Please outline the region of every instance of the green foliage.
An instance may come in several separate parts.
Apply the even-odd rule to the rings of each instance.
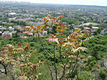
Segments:
[[[90,72],[89,71],[89,70],[93,70],[94,68],[97,69],[96,64],[99,58],[100,59],[106,57],[103,55],[106,55],[107,45],[107,35],[102,36],[96,37],[95,37],[91,39],[90,39],[88,43],[85,43],[85,47],[89,48],[88,49],[87,52],[84,52],[88,54],[83,54],[87,56],[86,57],[91,55],[92,57],[93,58],[88,58],[87,65],[86,65],[84,70],[86,71],[81,71],[83,72],[79,73],[79,79],[81,80],[85,80],[94,79],[93,76],[94,75]],[[18,38],[19,37],[15,38],[7,39],[0,38],[0,49],[7,44],[10,44],[17,45],[18,42],[20,42],[24,45],[29,42],[30,46],[30,50],[32,51],[33,49],[35,52],[36,53],[32,55],[30,59],[31,62],[36,63],[40,61],[38,60],[43,61],[45,61],[44,53],[41,47],[40,46],[40,42],[38,38],[32,37],[26,39]],[[40,79],[45,79],[49,80],[51,79],[50,76],[46,76],[49,75],[49,71],[47,65],[43,64],[45,65],[40,66],[38,70],[38,72],[42,72],[43,73],[41,77],[40,75]],[[99,74],[102,79],[104,80],[106,76],[106,72],[105,70],[101,70]],[[45,46],[46,49],[50,51],[51,51],[53,47],[52,46],[51,44],[48,44],[48,46]],[[57,64],[61,64],[60,63],[58,59],[58,57],[56,57]],[[42,37],[42,40],[45,41],[44,39],[49,36],[45,36],[47,37]],[[53,61],[52,57],[51,59],[50,57],[49,59]],[[75,78],[76,79],[77,79],[76,75]],[[50,78],[47,78],[48,77]]]
[[[107,74],[107,70],[105,69],[101,69],[99,74],[102,79],[102,80],[106,80]]]
[[[13,23],[17,25],[26,26],[28,24],[26,22],[22,21],[11,21],[11,23]]]
[[[94,77],[92,73],[87,71],[82,71],[81,73],[80,71],[78,78],[79,76],[79,80],[94,80]],[[77,80],[77,75],[75,79],[76,80]]]
[[[0,38],[0,49],[6,45],[9,44],[13,44],[11,45],[17,46],[19,42],[23,45],[24,45],[27,43],[28,43],[26,48],[26,45],[23,50],[23,51],[27,52],[24,54],[24,52],[18,54],[13,54],[12,57],[14,56],[15,61],[19,56],[19,54],[24,55],[19,57],[27,56],[28,52],[29,49],[29,52],[32,52],[32,54],[29,59],[25,59],[21,61],[23,62],[27,60],[31,62],[27,65],[33,67],[35,67],[35,65],[31,65],[31,63],[36,63],[42,64],[41,61],[45,62],[46,64],[42,63],[44,64],[41,66],[37,65],[40,67],[37,70],[35,69],[38,73],[42,73],[42,76],[40,75],[39,79],[46,79],[50,80],[49,72],[49,68],[47,67],[51,67],[53,77],[54,76],[56,76],[56,80],[58,80],[58,77],[64,79],[67,77],[70,78],[75,78],[75,80],[85,80],[94,79],[94,77],[92,73],[92,71],[96,70],[97,66],[96,65],[100,66],[97,63],[97,61],[104,57],[105,53],[105,52],[107,49],[107,39],[106,41],[107,35],[101,36],[97,36],[89,40],[89,42],[87,43],[85,43],[85,47],[83,47],[85,41],[87,41],[86,39],[89,35],[88,31],[81,31],[81,30],[77,28],[74,33],[70,34],[69,32],[65,32],[66,30],[68,31],[69,29],[66,25],[61,22],[61,18],[64,16],[59,16],[58,18],[54,18],[54,16],[51,20],[51,17],[48,13],[48,18],[44,18],[45,22],[43,23],[46,25],[40,25],[35,28],[33,26],[29,27],[27,27],[25,28],[31,30],[33,29],[34,31],[41,32],[45,27],[46,29],[47,25],[52,27],[52,32],[48,32],[50,33],[54,33],[50,35],[53,41],[46,42],[46,38],[50,36],[40,37],[36,37],[38,38],[32,37],[26,38],[26,39],[14,37],[10,39],[6,39]],[[79,24],[79,22],[77,20],[68,18],[63,18],[63,22],[64,20],[69,24]],[[16,24],[19,25],[19,24],[25,26],[26,24],[25,22],[15,21],[11,21],[11,22]],[[103,79],[105,79],[105,73],[104,71],[100,71],[100,77]],[[49,25],[50,21],[56,22],[59,24],[53,23],[56,25]],[[16,50],[18,48],[13,47],[12,50]],[[84,51],[87,50],[86,52],[82,52],[83,54],[81,54],[81,49],[82,50]],[[89,56],[93,56],[91,58],[87,57]],[[12,52],[11,49],[9,49],[8,50],[9,53],[9,50]],[[80,67],[84,67],[82,70]],[[100,31],[101,30],[98,30],[98,34]],[[28,71],[24,69],[25,71],[30,72]],[[55,32],[56,33],[58,34],[55,35]],[[17,51],[15,52],[15,53],[19,52]],[[87,46],[88,50],[86,49]],[[84,54],[86,53],[88,53],[89,54]],[[81,69],[79,70],[78,70],[79,68]],[[81,65],[83,66],[78,66]],[[97,33],[95,34],[97,35]],[[26,67],[25,65],[24,67]],[[57,72],[58,70],[58,74]],[[28,72],[27,74],[29,74]],[[68,77],[69,76],[71,77]]]
[[[69,18],[67,18],[66,17],[62,19],[63,22],[67,22],[69,24],[73,24],[78,25],[79,23],[80,22],[75,19]]]
[[[107,35],[103,35],[105,36],[98,36],[93,38],[88,41],[89,42],[85,44],[85,47],[89,48],[88,49],[88,53],[97,59],[99,59],[103,58],[106,53],[107,47]]]

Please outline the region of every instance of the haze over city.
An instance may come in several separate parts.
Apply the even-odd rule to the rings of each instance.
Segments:
[[[57,4],[67,4],[80,5],[92,5],[103,6],[107,6],[107,0],[0,0],[1,1],[11,1],[24,2],[38,3],[44,3]]]

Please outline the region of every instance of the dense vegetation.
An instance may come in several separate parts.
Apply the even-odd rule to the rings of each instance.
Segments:
[[[107,49],[107,35],[103,35],[105,36],[98,36],[89,40],[88,43],[87,42],[85,46],[89,49],[84,53],[83,53],[86,57],[90,56],[94,56],[90,59],[89,58],[89,62],[87,66],[86,65],[87,71],[81,73],[84,75],[79,77],[83,79],[80,80],[84,80],[84,77],[88,75],[90,72],[88,71],[95,69],[93,68],[97,69],[96,67],[98,67],[98,65],[96,66],[97,62],[100,66],[102,66],[98,72],[99,73],[95,72],[100,76],[96,76],[97,78],[99,77],[103,78],[101,79],[104,80],[107,76],[106,72],[107,74],[106,68],[104,68],[104,64],[102,58],[103,58],[107,59],[107,55],[106,57],[107,51],[106,51]],[[31,61],[34,62],[39,62],[39,60],[43,60],[45,59],[43,55],[44,53],[41,49],[40,44],[40,40],[39,42],[38,38],[32,37],[26,39],[18,38],[14,37],[16,38],[6,39],[0,38],[0,49],[7,44],[17,45],[20,41],[23,45],[24,45],[29,42],[31,50],[32,50],[36,49],[37,51],[37,53],[31,57]],[[49,78],[47,79],[50,80],[50,77],[46,75],[49,75],[47,65],[43,65],[39,68],[41,68],[40,70],[44,73],[41,77],[40,79],[45,79]],[[52,46],[51,45],[47,47],[50,51],[52,47]],[[44,39],[44,38],[45,37],[41,38]],[[90,76],[88,79],[89,80]]]
[[[5,73],[7,76],[8,77],[0,76],[5,78],[5,79],[17,79],[18,77],[18,80],[37,80],[35,79],[42,80],[64,80],[68,79],[79,80],[106,80],[107,74],[106,66],[104,64],[103,59],[105,59],[107,58],[106,54],[107,46],[107,35],[99,35],[95,36],[89,35],[89,33],[88,32],[77,28],[73,33],[68,36],[68,35],[66,32],[67,28],[65,26],[61,21],[62,16],[55,18],[54,17],[51,19],[51,16],[49,15],[48,14],[48,18],[44,18],[44,25],[37,26],[37,28],[33,27],[33,26],[24,28],[27,30],[32,30],[32,29],[38,33],[46,29],[47,27],[47,25],[53,29],[55,26],[55,32],[50,32],[54,34],[52,34],[42,37],[30,37],[25,39],[16,37],[14,37],[10,39],[6,39],[0,38],[0,49],[2,53],[1,54],[0,60],[2,65],[7,68],[9,68],[9,70],[5,71]],[[48,23],[50,19],[51,20],[53,20],[53,21],[54,24],[51,24],[51,27]],[[51,38],[51,41],[47,40],[47,38]],[[21,47],[21,51],[20,49]]]

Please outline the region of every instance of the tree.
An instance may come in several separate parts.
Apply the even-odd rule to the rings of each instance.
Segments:
[[[52,51],[48,50],[45,47],[45,45],[44,40],[43,42],[38,34],[38,36],[43,52],[44,50],[44,55],[46,60],[46,64],[47,64],[50,71],[50,75],[52,80],[55,79],[55,80],[72,79],[76,77],[77,75],[77,80],[79,80],[78,74],[79,72],[79,66],[78,68],[79,64],[78,65],[80,58],[81,55],[83,55],[79,52],[84,51],[87,49],[84,47],[82,47],[85,41],[87,41],[89,38],[86,37],[89,35],[88,31],[83,31],[85,30],[81,31],[81,30],[77,28],[76,30],[75,28],[75,32],[74,32],[68,36],[65,34],[63,33],[66,32],[66,26],[61,20],[61,18],[64,16],[60,16],[56,18],[55,17],[51,17],[48,13],[47,17],[42,18],[44,19],[44,24],[42,25],[40,25],[36,27],[30,26],[32,27],[25,27],[26,30],[31,30],[29,31],[33,30],[35,33],[35,29],[37,33],[41,33],[43,31],[47,28],[52,27],[50,28],[56,27],[56,33],[50,34],[50,38],[47,39],[48,43],[46,43],[47,47],[49,43],[50,44],[53,45]],[[57,64],[57,58],[58,60],[60,64]],[[55,76],[52,75],[55,74]],[[51,61],[50,59],[51,57]]]

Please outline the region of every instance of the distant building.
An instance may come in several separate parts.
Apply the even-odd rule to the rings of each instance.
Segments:
[[[22,27],[18,25],[19,26],[13,26],[14,28],[19,29]]]
[[[10,33],[15,34],[17,33],[17,31],[13,31]]]
[[[8,15],[12,16],[17,14],[13,12],[12,12],[8,14]]]
[[[9,21],[16,20],[16,16],[15,18],[10,18],[8,19]]]
[[[3,31],[7,29],[3,27],[0,27],[0,31]]]
[[[82,26],[78,25],[73,25],[70,27],[75,29],[76,28],[80,28]]]
[[[20,36],[20,38],[29,38],[26,36]]]
[[[107,34],[107,29],[105,29],[101,31],[100,34],[105,35],[103,34]]]
[[[87,22],[89,23],[84,23],[79,26],[86,26],[93,25],[97,25],[99,24],[95,23]]]
[[[92,28],[84,27],[84,30],[86,30],[90,31],[91,29]]]
[[[2,37],[7,39],[12,37],[12,33],[8,32],[10,31],[6,31],[2,33]]]
[[[29,31],[28,36],[33,36],[33,33],[30,33]]]
[[[14,31],[14,28],[10,26],[8,29],[10,31]]]
[[[47,31],[43,31],[42,34],[43,35],[47,35]]]
[[[33,33],[32,33],[28,31],[24,31],[23,34],[27,34],[29,36],[33,36]]]
[[[2,24],[1,20],[0,23],[1,24]]]
[[[92,27],[93,30],[95,30],[99,29],[99,27]]]

